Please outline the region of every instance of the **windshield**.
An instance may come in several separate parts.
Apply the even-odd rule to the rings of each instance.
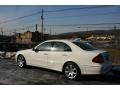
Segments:
[[[90,44],[89,43],[81,42],[73,42],[74,44],[78,46],[84,50],[89,51],[96,50],[96,48]]]

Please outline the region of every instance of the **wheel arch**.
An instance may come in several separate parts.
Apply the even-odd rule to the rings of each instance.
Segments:
[[[62,73],[66,64],[67,66],[68,63],[72,63],[76,65],[78,68],[81,74],[81,70],[77,63],[76,63],[73,61],[68,61],[64,63],[62,69]]]
[[[23,54],[18,54],[16,58],[16,62],[18,62],[18,58],[19,56],[23,56],[26,64],[26,60]]]

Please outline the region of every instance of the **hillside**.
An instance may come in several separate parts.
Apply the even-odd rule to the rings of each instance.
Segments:
[[[119,29],[117,30],[98,30],[86,31],[72,32],[65,33],[59,34],[53,37],[60,38],[62,38],[60,39],[65,38],[69,38],[76,37],[84,39],[92,35],[120,35],[120,30]]]

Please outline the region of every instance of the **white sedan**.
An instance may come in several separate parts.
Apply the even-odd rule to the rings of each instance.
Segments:
[[[38,45],[35,47],[31,49],[19,51],[16,54],[16,61],[19,67],[25,67],[26,65],[30,65],[40,67],[49,69],[59,71],[64,73],[65,77],[66,77],[69,79],[74,80],[80,78],[81,75],[86,74],[105,74],[109,72],[110,72],[111,68],[112,68],[112,64],[110,60],[109,59],[109,55],[107,51],[98,50],[90,44],[82,41],[78,41],[62,40],[50,40],[43,42]]]

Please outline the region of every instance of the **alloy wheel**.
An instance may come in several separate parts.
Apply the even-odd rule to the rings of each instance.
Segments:
[[[64,72],[65,76],[69,79],[75,79],[77,76],[78,72],[77,67],[73,64],[69,64],[65,66]]]
[[[25,60],[23,56],[19,56],[17,62],[19,67],[24,67],[25,65]]]

